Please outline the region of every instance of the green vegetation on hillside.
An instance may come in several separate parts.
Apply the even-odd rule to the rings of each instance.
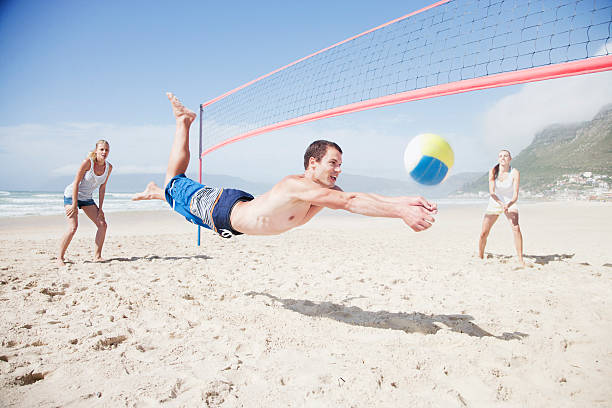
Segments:
[[[545,190],[568,174],[577,174],[585,172],[591,172],[595,174],[612,175],[612,105],[608,105],[601,110],[591,121],[569,125],[553,125],[538,133],[530,145],[513,158],[512,165],[521,171],[521,188],[528,191],[537,192]],[[488,191],[487,173],[473,182],[465,185],[462,191],[469,192]]]

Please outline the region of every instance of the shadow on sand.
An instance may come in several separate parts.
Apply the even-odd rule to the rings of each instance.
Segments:
[[[575,254],[562,254],[540,255],[529,255],[525,254],[523,258],[531,260],[536,264],[545,265],[551,262],[556,261],[560,261],[573,258]],[[507,255],[499,254],[487,253],[487,259],[497,259],[506,262],[517,257],[514,255]]]
[[[393,313],[385,311],[371,312],[355,306],[346,306],[329,302],[313,302],[308,300],[282,299],[266,293],[256,292],[249,292],[244,295],[253,297],[258,296],[263,296],[280,303],[287,309],[311,317],[324,317],[351,325],[384,329],[402,330],[407,333],[435,334],[442,328],[439,323],[445,325],[452,331],[478,337],[493,337],[503,340],[521,339],[529,335],[520,332],[506,333],[496,336],[484,330],[472,322],[473,317],[468,315],[428,315],[416,312],[410,313]]]
[[[118,257],[106,259],[100,263],[109,263],[113,261],[124,262],[132,262],[140,260],[157,260],[155,259],[175,261],[177,260],[198,259],[213,259],[206,255],[181,256],[170,256],[162,257],[155,255],[149,255],[151,256],[135,257]],[[85,263],[94,263],[94,261],[85,261]]]

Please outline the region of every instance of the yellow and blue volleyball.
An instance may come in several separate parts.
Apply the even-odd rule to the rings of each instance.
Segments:
[[[435,185],[440,183],[445,180],[454,163],[454,154],[452,149],[446,140],[435,134],[428,133],[421,134],[412,139],[407,146],[404,153],[404,163],[406,170],[412,178],[420,184],[429,185]]]

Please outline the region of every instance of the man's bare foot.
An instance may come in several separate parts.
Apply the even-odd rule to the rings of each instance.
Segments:
[[[66,264],[64,260],[65,259],[60,258],[57,258],[57,262],[58,266],[66,266]]]
[[[98,263],[104,263],[105,261],[105,259],[100,256],[94,256],[93,262]]]
[[[172,105],[173,112],[177,121],[179,120],[187,122],[187,124],[191,124],[195,119],[197,115],[192,111],[184,106],[174,94],[167,92],[166,94]]]
[[[130,199],[134,201],[143,200],[149,200],[158,199],[163,200],[165,199],[163,190],[153,182],[149,182],[146,188],[143,192],[136,194]]]

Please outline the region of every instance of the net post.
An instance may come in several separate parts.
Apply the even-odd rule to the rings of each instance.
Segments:
[[[203,109],[202,104],[200,104],[199,111],[199,151],[198,155],[199,163],[199,176],[198,181],[201,185],[202,181],[202,121],[202,117]],[[197,246],[201,246],[201,227],[199,224],[197,227]]]

